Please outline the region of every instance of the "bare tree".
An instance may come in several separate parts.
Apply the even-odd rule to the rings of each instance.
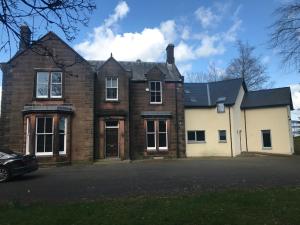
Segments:
[[[205,82],[207,81],[206,77],[206,73],[202,72],[189,72],[191,73],[187,73],[183,76],[185,76],[185,81],[191,83],[200,83]]]
[[[264,88],[268,85],[269,77],[266,72],[266,66],[261,62],[261,58],[258,56],[254,56],[253,52],[254,52],[255,48],[247,43],[244,43],[238,40],[237,44],[238,52],[238,57],[233,59],[229,65],[226,70],[226,75],[223,79],[239,78],[243,78],[249,90],[255,90],[259,89]]]
[[[19,32],[21,25],[28,24],[33,32],[39,28],[42,27],[48,30],[49,28],[58,27],[64,34],[67,40],[71,41],[75,38],[78,32],[78,23],[86,26],[89,20],[89,15],[95,10],[96,6],[94,0],[34,0],[30,1],[26,0],[1,0],[0,5],[0,27],[1,31],[0,42],[0,51],[11,51],[12,42],[18,43],[21,37]]]
[[[300,1],[293,1],[282,5],[275,10],[273,14],[276,19],[274,23],[270,27],[272,31],[270,37],[270,46],[273,48],[281,55],[283,64],[299,71],[300,61],[300,41],[299,37],[300,33]]]

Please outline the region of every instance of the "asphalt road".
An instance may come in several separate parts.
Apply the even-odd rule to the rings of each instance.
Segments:
[[[14,201],[21,202],[44,201],[59,202],[83,200],[94,200],[102,198],[148,195],[168,195],[189,193],[220,189],[264,187],[300,186],[300,156],[285,157],[258,156],[256,157],[243,157],[223,159],[200,159],[160,160],[138,161],[131,163],[121,163],[101,164],[47,168],[42,168],[38,171],[18,179],[15,179],[9,182],[0,184],[0,202]]]

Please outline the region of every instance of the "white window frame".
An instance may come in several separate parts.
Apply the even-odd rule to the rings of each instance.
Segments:
[[[206,143],[206,139],[205,130],[187,130],[186,135],[187,135],[186,138],[187,142],[190,143]],[[204,133],[204,140],[198,141],[197,138],[197,132],[199,131],[203,131]],[[195,139],[193,140],[189,140],[188,137],[188,133],[190,132],[194,132],[195,136]]]
[[[62,72],[51,72],[50,77],[50,85],[49,83],[50,87],[50,98],[54,99],[57,98],[62,98],[62,85],[63,81]],[[60,85],[61,87],[61,91],[60,89],[61,95],[57,96],[53,96],[52,93],[52,86],[55,85]],[[59,74],[60,74],[61,81],[60,83],[52,82],[52,76],[54,73]]]
[[[43,117],[36,117],[36,124],[35,141],[35,154],[38,156],[53,156],[53,149],[54,133],[54,122],[53,117],[47,116]],[[46,122],[46,118],[51,118],[52,120],[52,133],[40,133],[37,132],[38,124],[38,119],[40,118],[44,118],[44,123]],[[37,141],[38,135],[43,135],[44,137],[44,152],[37,152]],[[50,135],[51,134],[52,136],[52,151],[50,152],[45,152],[46,145],[45,138],[46,135]],[[44,125],[44,131],[45,129],[45,123]]]
[[[36,98],[40,98],[40,99],[44,98],[48,99],[46,98],[49,98],[49,73],[47,72],[37,72],[36,77],[36,88],[35,86],[36,90],[35,89],[36,93]],[[47,95],[39,95],[38,90],[38,88],[39,84],[45,85],[46,84],[47,86]],[[39,78],[38,80],[39,75],[40,75],[43,74],[45,75],[46,73],[48,77],[47,83],[43,83],[39,83]]]
[[[160,143],[158,143],[159,150],[167,150],[168,148],[168,121],[166,120],[159,120],[157,121],[158,125],[158,142],[159,140],[159,135],[162,134],[166,134],[166,146],[164,147],[160,147],[160,145],[159,147]],[[165,132],[161,132],[159,129],[159,122],[161,121],[165,122],[165,127],[166,125]]]
[[[67,133],[68,121],[67,117],[62,117],[59,119],[64,118],[64,133],[59,132],[59,135],[64,135],[64,151],[61,151],[61,149],[59,149],[59,154],[62,155],[66,155],[67,141]]]
[[[218,135],[219,143],[226,143],[227,141],[227,131],[225,130],[218,130]],[[221,140],[221,137],[220,139],[221,135],[219,134],[223,131],[225,131],[225,140]]]
[[[155,120],[146,120],[146,138],[147,150],[154,151],[155,151],[157,147],[156,144],[156,130],[157,132],[156,126],[156,122]],[[156,146],[152,147],[149,147],[148,144],[148,134],[150,134],[154,135],[154,145]],[[154,131],[152,132],[148,132],[148,122],[149,122],[152,121],[154,124]]]
[[[261,130],[261,134],[262,148],[264,150],[271,150],[273,145],[272,144],[272,139],[271,130],[269,129],[263,129],[265,130]],[[270,140],[271,146],[269,147],[265,147],[264,144],[264,139],[263,135],[265,132],[269,132],[270,136]]]
[[[162,101],[163,96],[162,87],[162,82],[160,81],[150,81],[149,83],[150,99],[150,104],[162,104],[162,103],[163,99]],[[156,102],[152,102],[151,99],[151,94],[152,92],[156,93],[159,92],[160,94],[160,102],[154,101]],[[151,90],[151,83],[159,83],[160,85],[160,89],[159,91],[155,90]]]
[[[26,117],[26,141],[25,150],[25,154],[28,155],[30,154],[30,121],[29,117]]]
[[[105,80],[106,88],[105,86],[106,94],[106,100],[109,101],[118,101],[118,78],[116,77],[106,77],[106,82]],[[108,88],[110,88],[117,89],[116,98],[108,98]],[[112,85],[112,80],[115,79],[116,79],[117,83],[116,87]],[[108,86],[108,79],[110,82],[110,86]]]

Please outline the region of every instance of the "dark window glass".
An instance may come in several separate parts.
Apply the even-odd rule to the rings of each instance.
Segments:
[[[115,88],[108,88],[107,91],[107,99],[117,99],[117,89]]]
[[[226,130],[220,130],[219,133],[219,140],[222,141],[226,141]]]
[[[60,134],[59,137],[59,151],[64,152],[65,144],[64,146],[65,140],[65,135],[64,134]]]
[[[147,121],[147,131],[150,132],[155,132],[155,128],[154,121]]]
[[[118,125],[118,121],[106,121],[106,127],[117,127]]]
[[[37,151],[38,152],[44,152],[44,135],[37,135],[37,149],[36,147]]]
[[[188,134],[188,141],[195,141],[196,140],[195,133],[194,131],[189,131],[187,132]]]
[[[155,90],[156,84],[155,82],[150,82],[150,87],[151,91]]]
[[[272,146],[271,143],[271,134],[270,130],[264,130],[262,131],[263,143],[263,147],[264,147],[268,148]]]
[[[59,133],[65,133],[65,118],[63,117],[61,117],[59,121]]]
[[[167,147],[167,134],[165,133],[160,133],[159,136],[159,147]]]
[[[52,152],[52,134],[48,135],[46,135],[46,139],[45,152]]]
[[[45,128],[46,132],[47,133],[52,133],[52,118],[46,118],[46,130]]]
[[[166,132],[166,121],[159,121],[159,132]]]
[[[37,133],[44,133],[44,119],[46,118],[38,118],[37,121]]]
[[[199,141],[205,141],[205,131],[196,131],[196,140]]]
[[[109,100],[117,100],[118,96],[118,79],[116,78],[106,78],[106,98]]]
[[[156,91],[160,91],[161,89],[160,85],[161,87],[161,83],[159,82],[154,83],[156,84],[156,88],[155,89]]]
[[[147,134],[147,147],[154,148],[155,146],[155,134]]]

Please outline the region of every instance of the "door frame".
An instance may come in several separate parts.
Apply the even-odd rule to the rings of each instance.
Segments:
[[[120,158],[120,152],[119,141],[120,143],[119,136],[119,128],[120,130],[119,122],[121,121],[117,120],[113,120],[114,119],[110,120],[105,120],[104,123],[104,157],[107,158]],[[117,142],[118,140],[117,145],[117,151],[118,153],[116,157],[107,157],[106,135],[106,129],[117,129],[117,135],[118,133]],[[106,123],[107,122],[109,121],[117,121],[118,123],[118,125],[116,126],[107,126]]]

